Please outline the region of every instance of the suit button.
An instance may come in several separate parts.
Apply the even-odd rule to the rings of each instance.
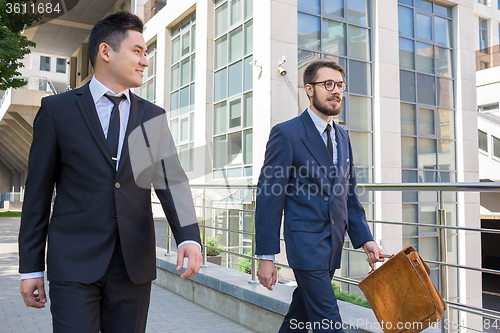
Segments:
[[[331,223],[332,224],[334,224],[334,220],[332,218]]]
[[[112,217],[116,218],[117,216],[117,215],[116,211],[113,211],[112,213]]]
[[[330,199],[328,197],[324,197],[324,201],[326,202]]]
[[[121,186],[119,182],[116,182],[115,184],[115,188],[119,189],[120,187]]]

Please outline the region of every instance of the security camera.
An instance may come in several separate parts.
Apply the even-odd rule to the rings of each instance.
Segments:
[[[285,76],[287,73],[287,72],[282,66],[286,61],[286,59],[284,55],[283,54],[281,62],[278,65],[278,69],[281,76]]]

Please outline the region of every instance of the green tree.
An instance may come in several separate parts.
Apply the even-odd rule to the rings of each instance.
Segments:
[[[25,27],[29,27],[33,22],[41,19],[42,14],[35,14],[29,12],[31,2],[28,0],[0,0],[0,90],[5,90],[9,88],[15,88],[24,86],[27,82],[14,77],[22,75],[17,69],[25,66],[19,61],[31,52],[29,48],[37,46],[34,42],[30,41],[24,36],[21,33]],[[25,8],[27,12],[23,12]]]

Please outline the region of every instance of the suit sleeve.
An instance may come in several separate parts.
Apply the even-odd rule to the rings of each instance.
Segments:
[[[29,156],[28,171],[25,187],[25,191],[19,236],[19,257],[20,261],[19,268],[20,273],[40,272],[45,270],[45,247],[48,229],[51,206],[51,201],[55,183],[60,171],[60,151],[53,119],[48,103],[44,97],[34,121],[34,133]]]
[[[266,148],[265,159],[258,182],[256,200],[255,223],[255,231],[256,255],[268,255],[280,253],[280,233],[282,217],[286,196],[286,190],[289,180],[289,176],[287,172],[292,165],[293,157],[292,147],[285,131],[278,125],[272,128]]]
[[[350,169],[347,201],[348,215],[348,233],[354,248],[359,248],[366,242],[374,240],[366,220],[365,210],[364,209],[358,198],[357,191],[357,186],[356,175],[351,145],[349,138],[348,137],[349,153],[349,158],[351,162]]]
[[[187,240],[195,241],[201,245],[200,233],[198,225],[188,178],[185,173],[180,163],[172,136],[168,128],[166,117],[162,120],[163,125],[159,142],[158,154],[153,184],[156,192],[166,216],[177,244],[179,244]]]

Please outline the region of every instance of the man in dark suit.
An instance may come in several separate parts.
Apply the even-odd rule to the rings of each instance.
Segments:
[[[144,69],[148,66],[146,55],[147,47],[142,36],[143,24],[140,18],[128,12],[120,11],[103,19],[93,29],[89,38],[89,57],[95,70],[95,75],[90,82],[78,89],[43,99],[34,123],[34,135],[30,153],[29,165],[19,238],[21,292],[27,307],[43,308],[46,301],[43,272],[45,268],[45,245],[48,237],[47,262],[47,277],[50,282],[51,308],[54,332],[145,332],[151,285],[156,276],[155,234],[151,202],[151,183],[154,182],[156,193],[161,203],[178,245],[177,270],[182,269],[184,258],[188,258],[188,267],[181,275],[182,280],[198,273],[201,264],[200,237],[188,181],[176,155],[174,143],[165,123],[164,110],[134,95],[129,89],[141,86]],[[137,139],[127,140],[136,128],[143,132],[144,151],[162,152],[162,160],[151,168],[160,171],[146,179],[136,172],[133,163],[142,153],[131,149],[138,149]],[[151,137],[149,124],[158,123],[162,120],[163,138]],[[49,209],[55,184],[56,194],[52,216]],[[175,191],[169,186],[175,183]],[[136,181],[140,176],[142,185]]]
[[[284,214],[284,235],[288,262],[294,273],[298,286],[294,292],[289,310],[279,332],[307,332],[310,327],[315,332],[342,332],[342,323],[331,282],[335,269],[340,268],[342,248],[346,229],[355,248],[363,247],[371,263],[382,261],[379,257],[383,252],[374,242],[365,217],[365,212],[357,197],[356,178],[350,142],[346,131],[332,121],[332,117],[340,112],[343,94],[347,86],[343,79],[345,75],[344,69],[336,63],[328,60],[320,60],[311,63],[304,71],[305,90],[310,100],[310,107],[299,116],[273,127],[267,145],[264,164],[259,177],[255,217],[256,241],[256,253],[259,258],[258,276],[261,284],[271,290],[277,281],[277,271],[273,262],[275,254],[280,253],[280,232],[283,210]]]

